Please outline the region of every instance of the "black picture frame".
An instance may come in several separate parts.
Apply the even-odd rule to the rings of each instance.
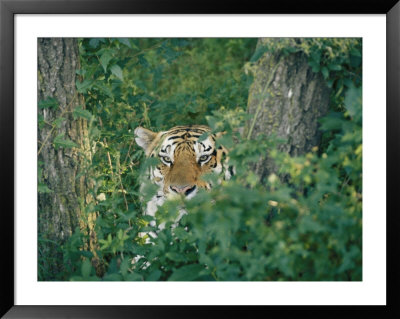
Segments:
[[[229,315],[250,316],[257,312],[272,317],[291,315],[313,317],[349,317],[369,315],[375,318],[389,318],[400,317],[398,302],[399,298],[398,289],[400,283],[398,274],[399,262],[396,258],[399,240],[398,217],[397,185],[399,178],[397,165],[400,161],[399,150],[400,120],[400,3],[396,0],[343,0],[273,1],[232,3],[212,1],[148,0],[0,0],[0,130],[1,152],[0,161],[2,190],[1,195],[1,222],[0,241],[1,245],[1,305],[0,314],[6,318],[128,318],[199,317],[212,316],[225,317]],[[387,189],[387,306],[250,306],[236,307],[214,306],[45,306],[16,306],[14,302],[14,173],[14,45],[14,18],[16,14],[40,14],[149,14],[228,14],[232,13],[259,14],[305,14],[386,14],[387,22],[386,36],[387,46],[387,92],[386,119],[387,129],[386,133],[387,159],[386,163]]]

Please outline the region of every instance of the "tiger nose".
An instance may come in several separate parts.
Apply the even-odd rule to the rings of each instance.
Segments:
[[[177,193],[184,194],[186,196],[187,196],[196,189],[196,185],[190,185],[180,186],[172,185],[174,186],[170,186],[171,190]]]

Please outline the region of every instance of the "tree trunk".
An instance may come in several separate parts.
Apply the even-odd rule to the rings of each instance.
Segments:
[[[68,38],[40,38],[38,42],[38,111],[39,117],[38,140],[38,178],[39,182],[38,195],[38,227],[39,241],[43,240],[41,254],[46,256],[47,261],[50,261],[46,274],[53,274],[54,278],[45,279],[55,279],[63,268],[63,259],[59,248],[73,232],[76,227],[88,227],[83,214],[83,209],[86,203],[92,199],[88,195],[88,187],[85,176],[77,177],[90,153],[87,136],[87,121],[80,118],[74,118],[72,111],[79,105],[83,107],[84,103],[82,96],[77,93],[75,83],[77,77],[76,72],[79,67],[79,53],[76,39]]]
[[[330,90],[327,86],[321,74],[313,72],[308,64],[307,57],[301,52],[286,55],[280,50],[273,52],[266,52],[257,62],[253,68],[254,74],[254,81],[249,92],[248,113],[253,114],[254,118],[248,122],[246,137],[253,138],[259,134],[270,136],[275,133],[278,138],[286,140],[279,148],[293,156],[300,155],[310,151],[312,147],[319,145],[320,135],[318,128],[318,119],[327,112],[329,105]],[[276,173],[277,168],[271,160],[267,158],[256,163],[255,168],[257,174],[263,179],[271,173]],[[263,39],[259,40],[257,47],[262,46],[269,42],[273,44],[280,39]],[[292,40],[300,42],[301,38]]]

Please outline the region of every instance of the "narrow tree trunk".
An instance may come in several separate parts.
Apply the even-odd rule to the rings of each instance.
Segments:
[[[270,136],[275,133],[278,138],[286,139],[286,142],[279,146],[280,150],[284,151],[294,156],[310,151],[313,146],[319,145],[320,135],[318,129],[318,119],[328,111],[330,91],[320,73],[313,73],[308,64],[307,57],[301,52],[284,55],[282,51],[278,50],[274,52],[267,52],[259,59],[254,67],[254,81],[249,91],[248,112],[255,116],[248,124],[246,134],[247,138],[253,138],[259,134]],[[255,166],[256,172],[262,179],[272,173],[276,173],[277,168],[269,158],[259,161]],[[268,41],[273,42],[280,39],[260,39],[257,46],[265,45]],[[301,38],[293,40],[299,42]]]
[[[39,184],[38,201],[38,224],[39,240],[44,240],[43,252],[52,263],[48,265],[47,272],[57,275],[63,268],[63,260],[59,248],[73,232],[75,228],[84,226],[83,207],[90,199],[88,195],[88,186],[84,176],[77,178],[86,157],[90,156],[87,134],[87,120],[73,117],[72,111],[79,105],[84,106],[83,98],[77,93],[75,83],[77,77],[76,72],[79,67],[79,53],[76,39],[66,38],[40,38],[38,42],[38,112],[39,116],[38,141]],[[55,145],[54,140],[57,136],[65,141],[73,141],[78,147]],[[51,106],[43,106],[43,101],[53,101]]]

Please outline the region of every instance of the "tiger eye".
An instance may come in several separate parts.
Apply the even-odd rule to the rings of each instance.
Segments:
[[[162,157],[163,160],[167,163],[171,163],[171,161],[169,157]]]

